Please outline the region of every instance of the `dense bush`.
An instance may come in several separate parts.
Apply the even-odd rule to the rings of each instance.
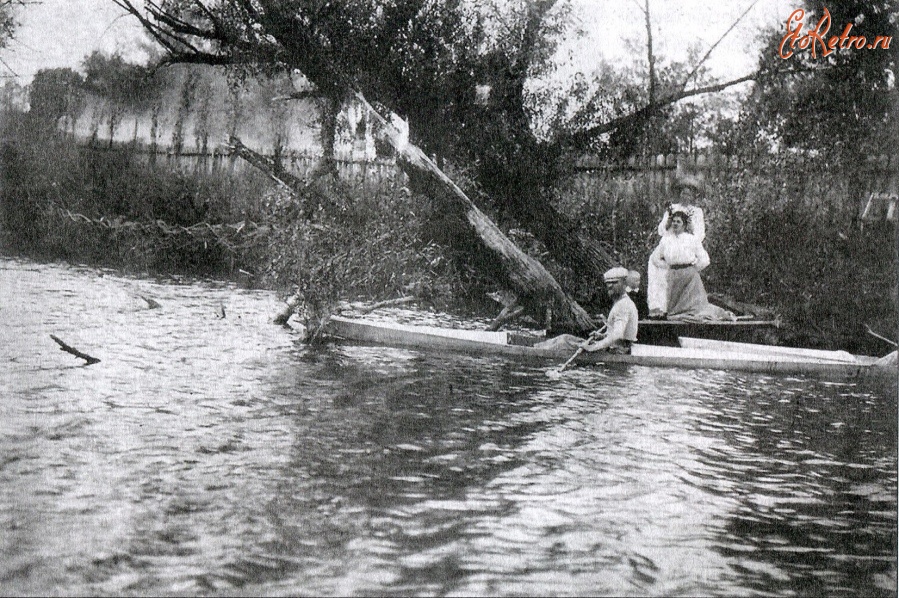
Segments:
[[[899,325],[899,302],[897,296],[896,228],[894,222],[860,223],[857,198],[847,186],[848,175],[841,168],[827,168],[811,158],[777,156],[753,170],[742,171],[718,181],[711,189],[707,219],[710,232],[707,242],[713,265],[708,269],[707,280],[712,287],[757,303],[775,307],[789,325],[785,342],[880,353],[887,347],[866,333],[865,324],[892,336]]]
[[[50,133],[26,119],[8,123],[0,156],[0,212],[7,242],[12,248],[37,254],[93,262],[125,268],[163,272],[172,271],[206,274],[227,274],[241,268],[248,269],[259,254],[250,247],[241,253],[225,244],[210,241],[210,235],[192,234],[186,228],[201,224],[227,224],[264,217],[258,206],[244,198],[260,195],[268,183],[260,175],[234,176],[226,172],[201,172],[155,167],[148,162],[150,157],[123,147],[112,150],[77,146],[70,138]]]
[[[399,185],[387,185],[373,193],[354,193],[343,185],[334,185],[331,194],[337,201],[326,209],[319,210],[310,220],[302,217],[295,197],[281,190],[271,191],[266,197],[267,222],[271,227],[266,282],[286,295],[295,294],[301,301],[307,323],[314,327],[317,321],[333,312],[340,300],[385,299],[411,295],[438,308],[460,310],[466,298],[483,288],[484,280],[471,270],[460,266],[461,261],[453,258],[453,251],[436,243],[425,231],[429,216],[421,201]]]
[[[187,170],[167,164],[150,164],[146,155],[120,148],[115,151],[79,147],[70,139],[34,130],[26,118],[8,120],[0,157],[0,215],[7,246],[34,254],[144,271],[230,276],[241,270],[251,273],[255,284],[277,289],[286,297],[296,295],[304,302],[305,315],[313,320],[343,300],[384,299],[411,294],[444,310],[492,312],[498,306],[484,303],[485,292],[496,288],[482,267],[475,265],[448,223],[453,215],[423,195],[409,192],[402,180],[373,186],[358,183],[333,183],[327,191],[334,202],[308,217],[296,200],[252,168],[235,175],[226,170]],[[775,309],[786,321],[785,342],[879,353],[886,347],[865,332],[865,324],[886,333],[897,329],[895,224],[888,222],[861,226],[843,174],[838,168],[816,166],[813,160],[779,156],[745,169],[709,177],[705,204],[708,233],[706,244],[713,262],[703,275],[709,290]],[[655,229],[662,207],[672,199],[651,187],[625,197],[611,181],[588,194],[561,188],[556,205],[579,222],[584,233],[600,241],[622,263],[642,272],[657,240]],[[576,277],[551,260],[533,235],[504,223],[512,238],[543,263],[582,303],[603,288],[573,288]]]

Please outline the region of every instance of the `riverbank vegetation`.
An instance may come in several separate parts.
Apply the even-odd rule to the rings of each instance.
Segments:
[[[486,299],[486,294],[502,287],[480,270],[451,215],[438,208],[426,196],[413,194],[401,182],[364,193],[345,188],[344,201],[313,221],[305,220],[294,196],[252,170],[238,174],[173,171],[147,163],[141,154],[79,147],[71,138],[41,136],[18,129],[2,152],[2,226],[5,249],[42,257],[115,267],[133,272],[178,273],[231,278],[255,286],[279,289],[286,298],[297,290],[316,312],[332,309],[336,300],[380,300],[413,294],[423,305],[464,313],[490,315],[500,307]],[[845,181],[844,173],[774,160],[758,172],[742,171],[709,184],[706,206],[710,234],[707,245],[714,262],[705,275],[708,289],[771,308],[783,316],[795,341],[808,345],[878,350],[878,343],[857,343],[865,323],[884,332],[894,325],[896,298],[895,223],[883,220],[861,224],[851,208],[830,199]],[[618,247],[608,246],[617,258],[640,269],[652,249],[659,206],[666,198],[649,195],[618,206],[611,192],[590,203],[573,193],[560,206],[573,217],[582,216],[584,233],[600,238],[614,229]],[[510,235],[565,280],[563,269],[552,261],[541,244],[525,232],[511,229]]]
[[[169,61],[254,62],[264,72],[302,71],[310,87],[295,93],[318,98],[321,164],[297,183],[272,182],[270,171],[187,168],[128,145],[77,140],[58,129],[72,101],[53,112],[7,110],[2,159],[2,206],[7,246],[29,252],[146,270],[237,276],[299,296],[310,314],[328,313],[339,299],[382,299],[410,294],[445,309],[485,311],[499,307],[484,303],[485,292],[515,285],[486,244],[465,225],[465,210],[448,198],[446,187],[408,166],[397,146],[385,153],[406,171],[376,185],[339,174],[333,154],[341,110],[362,93],[406,118],[410,135],[526,254],[539,259],[567,294],[594,314],[606,308],[600,273],[613,262],[642,270],[657,239],[654,231],[663,207],[671,200],[664,158],[661,184],[642,184],[637,164],[646,156],[684,154],[696,169],[699,143],[718,166],[703,166],[711,266],[704,274],[708,289],[776,310],[789,326],[784,342],[875,352],[886,348],[865,334],[865,324],[891,335],[897,328],[895,221],[860,219],[867,198],[895,189],[895,163],[882,163],[880,148],[895,147],[895,88],[889,79],[896,52],[843,52],[823,65],[798,56],[792,64],[774,58],[775,34],[762,57],[752,92],[738,101],[715,97],[683,104],[688,82],[694,91],[715,87],[698,56],[692,64],[664,62],[649,52],[628,71],[604,65],[593,82],[579,79],[554,92],[551,55],[566,27],[565,14],[551,2],[524,3],[523,10],[505,16],[509,39],[496,39],[487,14],[450,4],[387,6],[360,14],[321,14],[304,25],[277,18],[276,1],[264,22],[235,5],[232,12],[182,15],[211,26],[168,31],[171,15],[145,13],[124,2],[164,44]],[[111,95],[112,104],[152,106],[159,88],[141,88],[133,67],[93,57],[91,93]],[[835,20],[855,18],[851,1],[828,4]],[[192,36],[208,35],[214,54],[193,55]],[[873,7],[859,23],[874,30],[889,22]],[[79,89],[78,74],[37,79]],[[232,32],[222,19],[245,20],[248,25]],[[275,167],[286,157],[279,145],[270,149]],[[299,38],[319,52],[291,46]],[[255,38],[256,24],[272,37]],[[416,40],[408,37],[408,23],[415,23]],[[578,184],[586,172],[592,177],[589,187]],[[43,97],[79,97],[43,91]],[[228,30],[237,38],[215,37]]]
[[[118,268],[131,272],[159,274],[172,273],[231,278],[256,287],[277,289],[287,298],[297,293],[318,311],[331,307],[339,300],[380,299],[412,294],[431,307],[461,311],[485,307],[484,292],[496,288],[471,265],[457,259],[459,252],[434,240],[451,241],[441,228],[446,219],[427,197],[413,196],[400,178],[375,186],[340,183],[340,193],[330,193],[332,200],[311,218],[296,195],[254,169],[202,171],[170,165],[164,158],[131,146],[86,145],[35,122],[31,113],[5,113],[0,171],[2,190],[0,197],[0,227],[4,249],[46,259],[63,259]]]

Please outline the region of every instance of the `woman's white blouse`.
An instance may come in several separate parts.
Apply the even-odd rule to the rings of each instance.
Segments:
[[[695,265],[700,272],[709,265],[710,259],[700,240],[691,233],[684,232],[678,235],[672,233],[663,236],[651,258],[654,264],[660,267],[667,267],[679,265]]]

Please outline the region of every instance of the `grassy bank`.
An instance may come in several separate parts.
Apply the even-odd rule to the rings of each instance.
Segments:
[[[102,265],[140,273],[179,273],[242,279],[257,287],[276,289],[286,297],[298,291],[312,309],[325,311],[338,299],[384,299],[411,294],[439,309],[489,315],[499,309],[484,294],[496,289],[448,239],[444,213],[426,198],[409,193],[400,180],[373,186],[344,185],[331,196],[339,199],[309,219],[291,197],[258,172],[187,170],[154,165],[145,154],[78,147],[72,140],[36,128],[24,115],[6,122],[0,165],[0,214],[6,249],[34,256]],[[785,162],[738,171],[710,183],[705,203],[709,233],[707,245],[713,264],[704,274],[708,289],[777,310],[789,325],[783,340],[792,344],[883,354],[889,347],[866,333],[865,324],[891,337],[897,329],[896,226],[888,221],[859,226],[855,205],[833,199],[824,190],[842,185],[840,171]],[[605,240],[628,267],[643,269],[656,241],[655,226],[668,197],[647,193],[622,202],[612,194],[596,193],[587,198],[563,191],[559,207],[578,219],[590,236]]]
[[[426,199],[412,196],[398,180],[358,189],[343,184],[329,193],[338,202],[309,216],[301,204],[261,173],[252,169],[231,170],[185,169],[127,147],[86,147],[36,127],[25,116],[7,122],[0,157],[0,225],[6,250],[39,258],[58,259],[100,265],[137,273],[174,273],[238,279],[257,287],[275,289],[286,297],[298,292],[310,303],[325,305],[338,299],[385,299],[411,294],[438,308],[463,311],[481,307],[488,284],[460,254],[433,241],[433,225],[441,216]]]

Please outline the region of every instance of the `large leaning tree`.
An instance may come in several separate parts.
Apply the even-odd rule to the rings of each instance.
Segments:
[[[556,0],[526,0],[490,3],[456,0],[166,0],[152,1],[112,0],[140,20],[147,31],[166,49],[166,62],[242,66],[270,72],[300,72],[333,111],[352,97],[371,106],[413,184],[449,198],[495,259],[494,263],[514,290],[536,302],[544,302],[576,329],[590,327],[589,317],[538,263],[532,263],[487,220],[476,204],[516,223],[539,239],[559,265],[594,283],[614,260],[596,241],[581,234],[579,224],[556,210],[551,199],[572,158],[612,142],[631,138],[680,99],[721,89],[756,77],[756,73],[721,83],[699,84],[700,67],[706,56],[682,78],[665,78],[653,58],[648,0],[641,6],[647,25],[648,84],[635,85],[613,80],[581,90],[582,102],[567,118],[568,125],[540,135],[534,119],[549,112],[531,82],[553,76],[551,59],[559,41],[570,31],[567,2]],[[448,165],[472,184],[465,191],[443,172]],[[396,114],[409,124],[408,140],[391,124]]]

